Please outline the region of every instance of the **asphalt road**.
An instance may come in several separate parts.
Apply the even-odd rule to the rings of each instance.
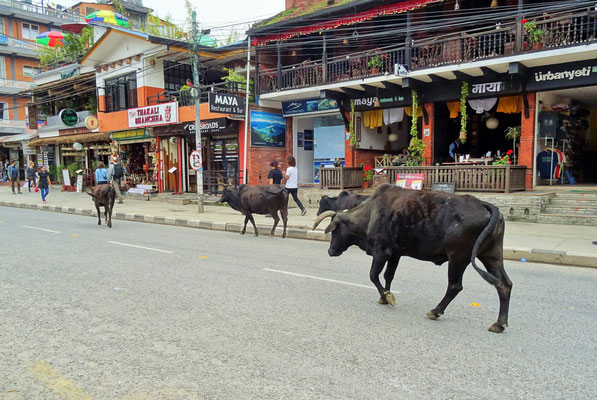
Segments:
[[[94,218],[0,207],[0,231],[3,249],[0,264],[0,399],[492,399],[594,399],[597,376],[597,270],[525,263],[507,262],[505,266],[514,284],[508,329],[501,335],[486,330],[497,319],[498,295],[471,267],[465,272],[464,289],[437,322],[424,317],[442,298],[447,284],[446,268],[409,259],[401,260],[393,287],[398,307],[377,304],[378,295],[368,278],[370,258],[356,248],[335,259],[327,257],[327,243],[276,238],[119,221],[114,221],[113,229],[97,225]]]

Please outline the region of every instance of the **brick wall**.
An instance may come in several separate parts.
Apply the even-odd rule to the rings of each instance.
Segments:
[[[359,149],[355,151],[355,166],[367,165],[371,165],[375,168],[375,157],[381,157],[386,153],[381,150],[365,150]]]
[[[525,184],[527,190],[532,190],[533,167],[534,151],[535,117],[535,107],[536,97],[535,93],[529,93],[527,95],[529,111],[529,118],[525,118],[524,111],[521,115],[521,134],[518,161],[518,165],[527,165],[527,170]]]

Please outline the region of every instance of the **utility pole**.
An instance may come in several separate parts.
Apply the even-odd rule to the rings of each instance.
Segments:
[[[192,92],[194,98],[195,110],[195,128],[196,150],[199,154],[199,168],[196,173],[198,204],[198,213],[204,213],[203,194],[203,168],[201,136],[200,117],[200,112],[201,94],[199,72],[199,58],[197,54],[198,42],[198,33],[196,19],[196,12],[192,11],[192,28],[193,70],[194,89]]]

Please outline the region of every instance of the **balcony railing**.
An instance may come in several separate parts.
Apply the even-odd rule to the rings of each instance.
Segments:
[[[5,128],[25,128],[28,126],[27,125],[26,121],[22,120],[18,120],[0,119],[0,127]]]
[[[524,15],[530,20],[534,21],[543,34],[536,43],[530,40],[527,31],[518,28],[515,20],[500,22],[488,27],[450,34],[440,34],[422,39],[413,40],[408,53],[404,43],[396,46],[327,59],[325,63],[321,60],[307,62],[283,67],[279,74],[277,69],[267,69],[259,72],[259,89],[261,93],[302,88],[337,82],[347,81],[395,73],[396,65],[407,65],[412,71],[439,66],[507,56],[528,52],[586,44],[597,42],[597,13],[590,10],[577,11],[551,16],[537,14],[536,19],[531,15]]]
[[[163,92],[156,95],[147,97],[147,105],[157,104],[175,101],[177,101],[181,107],[194,105],[194,99],[192,96],[190,89],[176,91],[166,90]],[[201,91],[201,97],[200,102],[203,103],[208,101],[208,92],[213,92],[231,94],[236,96],[245,97],[246,94],[244,90],[240,90],[236,85],[226,85],[226,82],[222,82],[217,84],[202,86]],[[251,102],[254,96],[250,96]]]
[[[34,86],[35,86],[34,82],[21,81],[5,79],[4,78],[0,78],[0,88],[5,87],[3,88],[25,89],[29,89]]]
[[[84,22],[84,17],[80,15],[71,13],[69,12],[54,10],[43,6],[27,3],[23,1],[11,0],[0,0],[0,6],[10,7],[30,12],[44,15],[49,17],[71,21],[80,22]]]

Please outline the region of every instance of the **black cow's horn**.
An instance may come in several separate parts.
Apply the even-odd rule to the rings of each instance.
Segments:
[[[312,230],[315,230],[320,223],[325,219],[329,217],[330,218],[334,217],[337,213],[337,212],[329,210],[328,210],[319,215],[314,222]]]

